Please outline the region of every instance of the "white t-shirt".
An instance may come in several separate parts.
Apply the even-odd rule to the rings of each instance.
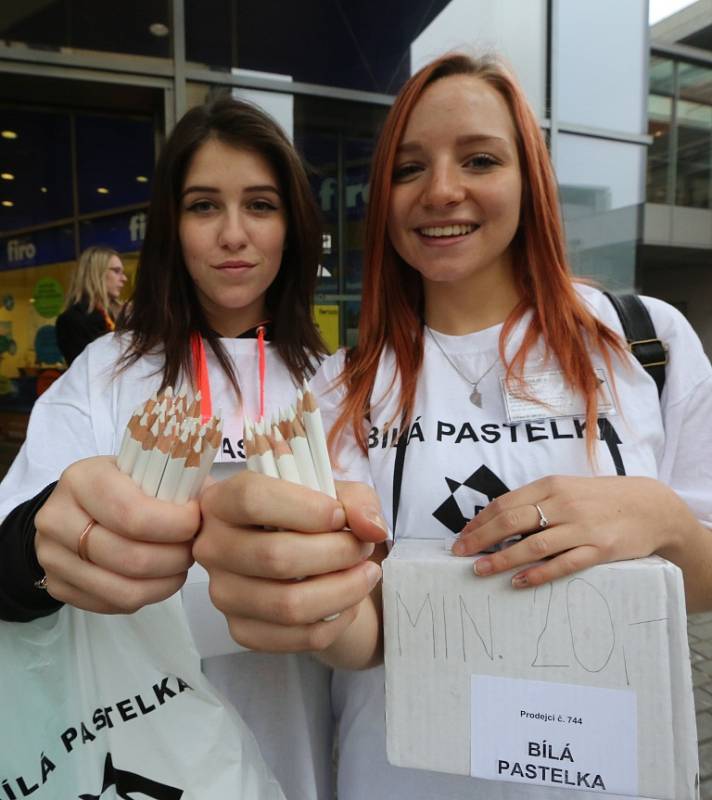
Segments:
[[[482,409],[469,402],[470,387],[429,337],[425,337],[423,366],[416,393],[413,423],[406,453],[395,537],[437,538],[451,536],[494,497],[549,474],[653,476],[668,484],[685,500],[702,523],[712,528],[712,369],[697,337],[682,315],[661,301],[645,298],[658,335],[670,347],[665,388],[660,399],[653,380],[631,356],[625,364],[614,358],[614,376],[606,375],[609,385],[615,385],[619,401],[616,411],[600,423],[595,452],[596,472],[588,459],[581,419],[572,417],[508,425],[500,380],[505,370],[497,358],[501,325],[461,337],[436,334],[438,341],[459,370],[474,381],[496,363],[480,383]],[[444,798],[540,798],[541,789],[389,766],[385,758],[384,693],[383,668],[357,673],[335,671],[332,694],[339,725],[339,800],[370,800],[374,797],[419,799]],[[390,528],[393,520],[392,498],[395,455],[393,423],[396,427],[397,388],[391,386],[395,368],[392,352],[382,356],[372,397],[368,456],[364,455],[349,437],[343,437],[337,461],[338,477],[371,482],[378,492]],[[343,366],[343,354],[337,354],[323,364],[313,383],[327,425],[334,421],[343,392],[341,387],[330,389]],[[600,291],[582,286],[579,291],[598,318],[617,332],[622,330],[612,305]],[[542,348],[535,348],[527,364],[527,375],[557,369],[542,359]],[[511,357],[519,343],[528,317],[517,326],[509,341],[506,354]],[[548,790],[547,797],[572,797],[567,791]],[[603,359],[596,357],[595,365],[605,370]]]
[[[75,461],[92,456],[116,453],[128,420],[136,407],[151,396],[160,384],[163,360],[159,355],[143,357],[120,374],[114,370],[121,353],[121,339],[111,333],[90,344],[66,373],[37,400],[31,414],[26,441],[0,487],[0,518],[58,478],[63,470]],[[290,800],[328,800],[332,795],[330,670],[308,655],[280,655],[242,652],[203,659],[203,670],[215,687],[234,704],[256,737],[265,759]],[[226,423],[220,463],[213,467],[213,476],[221,478],[244,466],[242,447],[242,409],[237,407],[235,394],[210,349],[206,348],[214,413],[220,410]],[[236,368],[245,411],[253,419],[258,417],[258,362],[256,341],[249,339],[222,339],[222,343]],[[265,411],[267,417],[297,393],[291,377],[269,343],[266,349]],[[221,613],[213,608],[215,629],[228,629]],[[201,608],[210,607],[206,584],[198,582],[206,596]],[[191,569],[189,580],[204,571],[197,565]],[[201,631],[193,632],[197,641],[201,639]]]

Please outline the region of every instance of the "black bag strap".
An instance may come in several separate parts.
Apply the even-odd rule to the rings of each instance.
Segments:
[[[613,306],[619,318],[631,353],[655,381],[660,397],[664,388],[668,358],[667,350],[664,343],[658,338],[648,310],[638,295],[634,294],[615,295],[609,292],[603,292]]]
[[[408,436],[408,428],[401,431],[396,445],[396,451],[394,467],[393,480],[392,509],[392,526],[393,540],[395,543],[397,517],[399,508],[402,483]],[[401,421],[401,428],[404,426]]]

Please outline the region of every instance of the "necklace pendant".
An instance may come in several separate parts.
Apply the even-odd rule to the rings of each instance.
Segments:
[[[475,386],[472,391],[469,397],[471,403],[477,407],[482,408],[482,398],[481,394]]]

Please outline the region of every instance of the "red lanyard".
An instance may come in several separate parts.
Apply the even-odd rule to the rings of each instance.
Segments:
[[[202,337],[197,332],[191,336],[191,345],[195,382],[195,389],[200,392],[201,422],[207,422],[212,416],[212,401],[205,349]],[[265,347],[265,324],[261,323],[257,329],[259,388],[259,420],[264,416],[266,362]]]

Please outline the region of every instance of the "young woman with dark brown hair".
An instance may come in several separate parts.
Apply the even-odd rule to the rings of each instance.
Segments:
[[[246,524],[282,526],[278,511],[260,503],[262,482],[234,480],[243,466],[242,417],[270,416],[293,397],[306,374],[310,375],[324,349],[310,314],[321,245],[321,224],[305,171],[294,148],[273,120],[251,105],[225,97],[187,112],[170,135],[157,162],[147,228],[130,309],[113,334],[94,341],[34,407],[24,446],[0,488],[0,514],[6,518],[0,529],[0,619],[25,621],[55,612],[63,603],[99,613],[128,613],[171,596],[184,585],[192,560],[193,541],[201,526],[208,531],[223,530],[225,514],[238,514]],[[184,605],[202,654],[205,674],[236,706],[254,732],[266,758],[288,797],[318,798],[331,795],[331,750],[330,669],[309,656],[278,656],[240,651],[228,637],[223,617],[213,610],[200,567],[194,568],[184,594]],[[212,473],[216,480],[199,500],[179,505],[145,496],[129,477],[118,470],[114,457],[134,408],[167,385],[201,392],[203,417],[220,409],[224,422],[222,446]],[[362,601],[368,601],[369,557],[372,547],[343,529],[347,520],[354,533],[372,524],[362,518],[363,491],[350,494],[346,487],[339,502],[311,491],[302,505],[309,518],[304,530],[338,531],[315,537],[326,572],[339,571],[330,609],[319,616],[312,642],[324,661],[350,664],[352,625]],[[302,577],[301,564],[282,565],[283,577]],[[230,548],[221,553],[221,566],[230,566]]]

